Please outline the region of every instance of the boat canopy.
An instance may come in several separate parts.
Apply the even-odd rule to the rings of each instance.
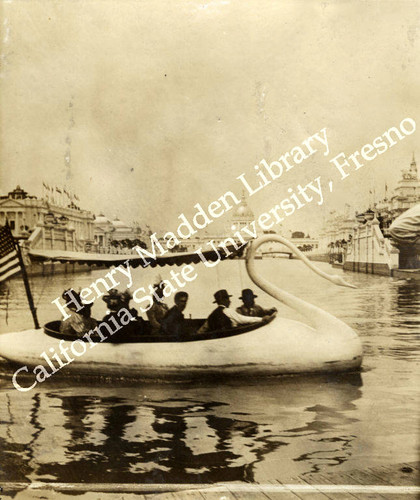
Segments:
[[[242,256],[246,245],[236,249],[233,245],[225,247],[218,247],[217,252],[213,250],[203,250],[200,252],[185,252],[169,253],[162,256],[158,256],[154,259],[146,257],[148,264],[137,254],[113,254],[91,253],[77,252],[58,250],[30,250],[29,255],[32,261],[43,262],[50,261],[64,263],[76,263],[81,265],[108,266],[117,266],[129,260],[131,267],[136,268],[140,266],[144,268],[169,265],[171,266],[175,265],[180,266],[185,264],[189,264],[202,262],[201,255],[207,261],[215,262],[220,259],[222,260]]]

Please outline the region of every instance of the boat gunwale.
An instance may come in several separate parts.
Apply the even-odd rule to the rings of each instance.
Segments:
[[[123,344],[160,343],[179,343],[201,341],[222,339],[237,336],[259,329],[267,324],[265,322],[250,324],[222,330],[211,331],[204,333],[197,333],[197,330],[180,335],[157,334],[151,335],[151,334],[127,332],[126,334],[119,332],[117,337],[110,336],[105,341],[98,335],[89,335],[87,339],[84,336],[80,337],[70,334],[66,334],[60,333],[59,329],[60,319],[46,323],[43,328],[43,331],[47,336],[62,340],[69,341],[79,340],[83,342],[90,342],[90,337],[92,342],[119,344]],[[196,323],[201,325],[206,320],[202,319],[196,319],[192,320],[185,320]]]

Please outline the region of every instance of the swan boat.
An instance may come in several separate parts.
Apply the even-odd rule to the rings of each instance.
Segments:
[[[266,235],[248,244],[246,250],[246,268],[251,279],[257,286],[280,302],[303,314],[308,323],[303,323],[277,316],[269,323],[248,325],[225,330],[198,334],[197,330],[204,321],[199,319],[187,320],[184,334],[177,337],[169,335],[154,336],[143,334],[120,336],[109,341],[95,343],[93,348],[86,347],[84,353],[65,366],[65,371],[72,373],[122,377],[167,378],[192,378],[207,375],[230,375],[234,376],[318,373],[357,370],[362,363],[362,345],[359,337],[348,325],[327,312],[275,286],[258,274],[255,268],[255,255],[258,248],[269,241],[276,241],[285,245],[315,273],[337,285],[352,287],[340,277],[327,274],[317,267],[289,241],[278,235]],[[33,329],[0,335],[0,356],[13,363],[17,363],[30,373],[30,368],[42,365],[51,370],[51,360],[48,361],[39,354],[70,349],[75,337],[67,338],[59,333],[59,321],[51,321],[42,329]],[[157,258],[152,265],[170,265],[197,261],[197,254],[190,253]],[[139,261],[132,261],[133,268],[139,266]]]

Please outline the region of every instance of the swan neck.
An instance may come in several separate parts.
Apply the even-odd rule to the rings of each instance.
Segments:
[[[278,235],[266,235],[252,242],[247,252],[246,261],[246,265],[248,273],[252,281],[260,288],[274,298],[292,309],[304,315],[310,325],[317,329],[321,327],[324,331],[328,325],[335,326],[338,324],[343,325],[341,321],[322,309],[309,303],[302,299],[297,297],[292,294],[281,289],[260,276],[255,269],[255,256],[259,247],[265,243],[273,241],[281,243],[285,245],[312,270],[324,278],[328,275],[314,266],[293,244],[284,238]]]

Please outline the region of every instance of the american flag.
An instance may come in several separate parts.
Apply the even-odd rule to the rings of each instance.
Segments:
[[[13,237],[9,226],[0,226],[0,282],[5,280],[14,274],[20,271],[21,268],[17,252],[14,243]]]

